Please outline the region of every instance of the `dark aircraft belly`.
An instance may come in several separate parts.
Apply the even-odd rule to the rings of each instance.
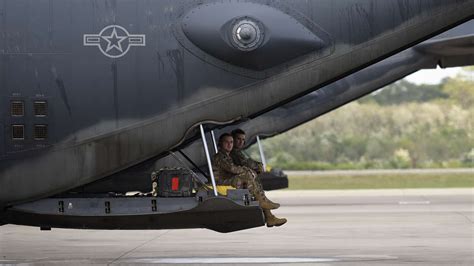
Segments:
[[[99,179],[159,155],[197,134],[191,128],[201,122],[226,122],[257,115],[285,102],[309,92],[423,39],[468,19],[474,13],[474,1],[429,0],[411,1],[394,0],[388,1],[279,1],[269,5],[264,1],[205,1],[201,6],[194,1],[85,1],[81,0],[47,1],[5,0],[0,5],[0,114],[4,121],[3,142],[0,146],[0,203],[4,204],[44,197]],[[257,40],[251,31],[234,38],[234,34],[245,22],[262,36]],[[12,116],[10,108],[13,101],[24,102],[23,116]],[[37,102],[47,102],[47,115],[37,115],[34,108]],[[13,139],[13,125],[24,126],[23,138]],[[251,47],[232,42],[237,38],[249,40]],[[41,134],[47,126],[46,138]],[[208,28],[222,22],[218,28]]]

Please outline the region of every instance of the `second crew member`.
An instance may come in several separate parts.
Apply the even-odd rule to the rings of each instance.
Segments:
[[[242,188],[245,186],[256,199],[263,210],[267,227],[280,226],[288,221],[284,218],[278,218],[272,214],[270,210],[279,208],[280,204],[270,201],[266,196],[261,184],[256,177],[257,175],[255,171],[245,166],[239,166],[235,164],[230,156],[233,146],[233,136],[227,133],[223,133],[219,139],[219,151],[215,156],[212,163],[214,174],[219,185],[230,185],[236,188]]]
[[[236,129],[231,132],[234,141],[234,145],[230,155],[232,159],[235,164],[241,166],[245,166],[253,170],[258,174],[264,173],[263,164],[260,162],[256,161],[249,157],[244,154],[242,150],[245,144],[246,136],[245,132],[241,129]]]

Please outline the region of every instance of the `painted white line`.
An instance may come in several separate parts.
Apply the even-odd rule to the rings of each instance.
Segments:
[[[332,262],[339,261],[339,259],[327,258],[309,258],[287,257],[230,257],[226,258],[153,258],[131,259],[116,261],[119,263],[133,263],[174,264],[257,264],[280,263],[309,263]]]
[[[335,256],[336,258],[353,259],[364,259],[375,260],[373,259],[382,260],[391,260],[398,259],[398,257],[387,255],[375,255],[362,254],[358,255],[343,255]]]
[[[430,201],[401,201],[400,200],[399,205],[427,205],[431,204]]]

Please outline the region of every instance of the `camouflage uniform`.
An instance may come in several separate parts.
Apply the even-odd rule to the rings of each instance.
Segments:
[[[245,166],[253,170],[259,174],[263,172],[264,172],[263,165],[263,164],[252,159],[247,156],[240,150],[233,149],[230,154],[230,156],[235,164],[241,166]]]
[[[254,171],[247,167],[234,164],[232,158],[223,151],[224,150],[219,149],[219,152],[215,156],[212,163],[214,175],[216,179],[217,184],[222,185],[230,185],[236,188],[243,188],[245,184],[246,187],[254,197],[255,196],[259,195],[264,196],[262,185],[256,177],[256,173]]]
[[[221,148],[213,159],[213,171],[218,184],[227,185],[231,185],[237,188],[242,188],[245,183],[249,192],[255,197],[263,211],[267,227],[280,226],[288,221],[284,218],[278,218],[273,215],[270,210],[280,207],[280,204],[272,202],[266,197],[260,182],[256,177],[256,173],[251,169],[245,166],[239,166],[235,164],[230,156],[225,153]]]

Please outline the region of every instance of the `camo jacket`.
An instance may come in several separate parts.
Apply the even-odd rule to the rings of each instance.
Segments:
[[[239,166],[245,166],[257,172],[258,173],[262,173],[263,171],[263,164],[252,159],[247,156],[240,150],[233,149],[230,154],[230,156],[235,164]]]
[[[219,149],[218,153],[214,156],[212,163],[214,176],[215,176],[216,180],[220,180],[227,179],[234,177],[234,176],[242,174],[246,172],[246,168],[235,164],[230,156],[226,154],[223,150]]]

